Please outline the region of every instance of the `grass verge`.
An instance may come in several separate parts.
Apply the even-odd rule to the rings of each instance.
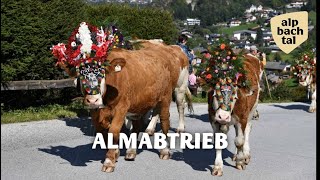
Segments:
[[[75,101],[68,105],[58,105],[60,104],[49,105],[37,107],[30,107],[26,109],[13,110],[9,111],[5,111],[1,110],[1,124],[14,123],[25,122],[43,120],[47,120],[61,118],[71,118],[83,116],[88,116],[89,114],[88,110],[83,107],[81,103],[82,102]]]
[[[89,116],[89,111],[83,106],[81,101],[75,101],[70,104],[66,105],[62,105],[56,104],[37,107],[30,107],[26,109],[6,111],[1,110],[1,124],[3,124],[25,122],[44,120],[48,120],[62,118],[72,118],[84,116]],[[273,98],[271,99],[270,98],[259,101],[259,103],[273,103],[294,102],[289,100],[283,99]],[[200,93],[197,97],[193,96],[192,99],[192,103],[207,103],[207,97],[202,98]]]

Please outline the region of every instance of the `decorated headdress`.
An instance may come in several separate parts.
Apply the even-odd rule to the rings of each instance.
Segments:
[[[236,55],[233,51],[229,45],[223,43],[218,46],[212,46],[208,47],[208,52],[202,58],[202,62],[200,68],[202,68],[200,75],[207,83],[211,87],[215,88],[217,95],[216,93],[218,99],[220,108],[226,110],[230,110],[230,104],[233,100],[233,97],[236,93],[236,88],[234,88],[235,85],[240,86],[247,86],[248,84],[245,77],[245,72],[243,68],[242,58],[241,54]],[[222,95],[222,91],[232,91],[229,104],[224,104],[224,98],[227,98]]]
[[[229,45],[222,43],[221,45],[217,46],[212,46],[208,47],[208,53],[205,54],[202,58],[202,64],[200,68],[204,69],[205,70],[201,72],[200,76],[205,79],[208,84],[212,86],[213,85],[214,86],[216,82],[234,83],[238,83],[239,86],[239,84],[238,79],[239,81],[239,77],[244,76],[245,72],[243,68],[243,62],[242,55],[240,54],[235,54]]]
[[[99,28],[91,25],[83,21],[72,33],[68,40],[68,44],[66,45],[62,43],[55,45],[51,48],[53,55],[58,59],[56,65],[65,64],[72,67],[75,67],[77,71],[81,81],[82,87],[90,94],[96,94],[100,92],[100,83],[105,76],[106,72],[105,66],[108,66],[107,57],[112,48],[121,47],[125,44],[121,32],[114,26],[110,26],[104,29],[101,27]]]
[[[299,77],[303,74],[301,73],[314,73],[314,72],[316,68],[316,63],[313,52],[306,52],[302,54],[298,60],[296,60],[296,65],[295,65],[293,70],[295,74]]]

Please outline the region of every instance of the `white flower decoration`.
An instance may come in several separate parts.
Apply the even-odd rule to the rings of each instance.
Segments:
[[[91,33],[86,23],[84,22],[83,21],[80,25],[79,29],[78,29],[80,41],[82,45],[82,47],[80,49],[81,53],[82,53],[86,54],[84,53],[90,54],[91,52],[91,48],[93,43],[91,39],[91,35],[90,35]]]
[[[71,44],[72,47],[76,47],[76,42],[73,41]]]

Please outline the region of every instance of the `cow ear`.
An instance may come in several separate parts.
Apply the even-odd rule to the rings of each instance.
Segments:
[[[126,63],[125,59],[121,58],[118,58],[111,60],[110,65],[108,68],[109,72],[120,72],[126,64]]]
[[[59,63],[58,66],[66,72],[69,76],[69,77],[73,78],[77,77],[78,73],[77,73],[75,68],[73,67],[68,66],[66,63]]]

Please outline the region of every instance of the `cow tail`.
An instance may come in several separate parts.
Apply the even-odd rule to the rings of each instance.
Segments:
[[[186,88],[186,93],[185,91],[186,99],[187,103],[189,112],[192,114],[194,114],[194,111],[192,101],[192,95],[189,89],[190,88]]]

